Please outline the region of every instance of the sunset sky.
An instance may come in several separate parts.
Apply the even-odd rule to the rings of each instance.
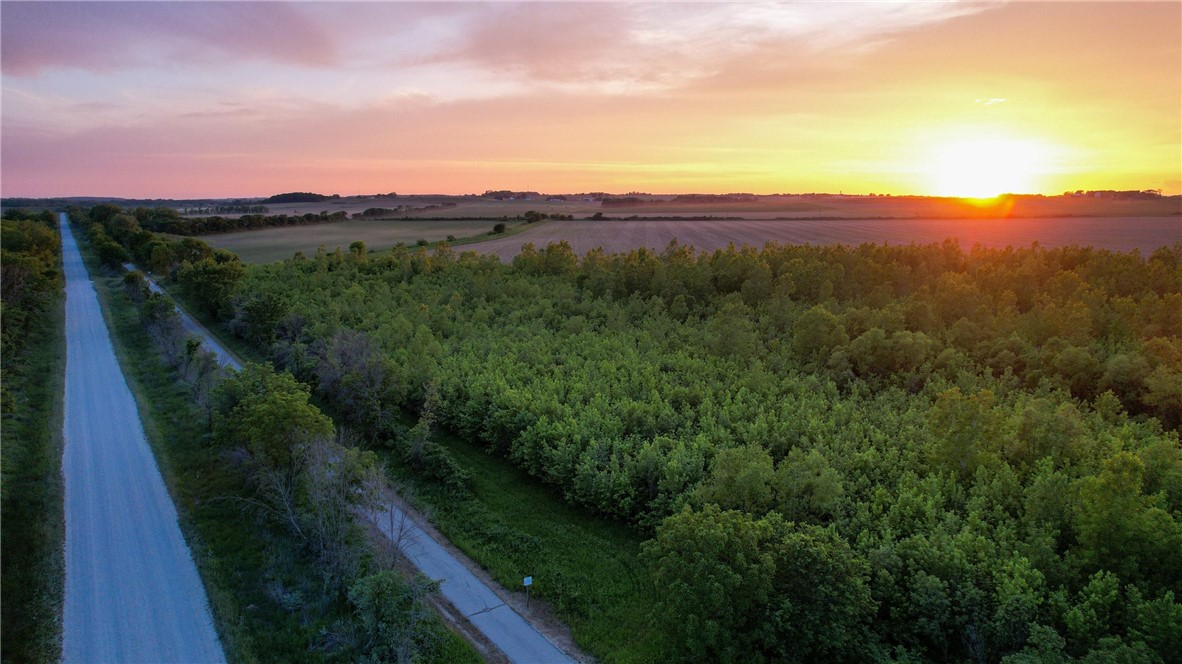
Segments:
[[[1182,193],[1182,2],[796,3],[424,3],[4,3],[0,4],[0,61],[3,83],[0,188],[4,196],[238,197],[299,190],[327,193],[467,193],[506,188],[552,192],[831,192],[960,195],[1061,192],[1068,189],[1162,189],[1168,194]]]

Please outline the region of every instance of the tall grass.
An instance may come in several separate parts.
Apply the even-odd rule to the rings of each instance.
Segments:
[[[393,452],[385,458],[395,477],[413,488],[412,501],[431,515],[433,523],[453,544],[487,570],[506,589],[521,592],[523,577],[533,576],[532,596],[550,602],[559,618],[569,625],[579,646],[603,661],[644,663],[669,659],[663,633],[651,622],[657,599],[637,556],[644,536],[629,526],[610,521],[570,505],[561,496],[506,461],[457,436],[441,432],[434,437],[470,475],[471,496],[460,498],[439,484],[415,478]]]

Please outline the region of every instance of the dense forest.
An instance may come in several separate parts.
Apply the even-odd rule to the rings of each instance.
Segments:
[[[341,195],[337,194],[327,195],[308,192],[289,192],[271,196],[260,202],[264,204],[298,203],[313,202],[319,202],[332,199],[339,199]]]
[[[1182,648],[1182,451],[1182,243],[1143,256],[1083,248],[964,249],[950,242],[923,246],[770,246],[701,253],[673,243],[665,251],[576,257],[566,244],[524,250],[511,264],[442,247],[367,255],[363,246],[249,269],[214,254],[192,262],[175,242],[170,267],[182,288],[333,405],[345,420],[440,479],[462,488],[464,476],[418,432],[399,423],[407,408],[480,442],[579,503],[652,534],[642,556],[663,594],[666,629],[685,660],[1175,661]]]
[[[61,544],[60,420],[61,378],[64,368],[64,349],[62,345],[62,275],[60,262],[61,246],[56,214],[49,212],[34,213],[16,209],[6,211],[0,223],[0,353],[4,369],[0,388],[0,570],[4,597],[0,609],[0,641],[4,642],[4,661],[48,661],[56,659],[59,648],[55,621],[61,598]]]
[[[5,373],[20,369],[18,359],[28,340],[30,328],[44,315],[55,294],[60,291],[62,284],[60,269],[60,238],[57,232],[57,215],[51,212],[30,213],[17,209],[6,212],[0,223],[0,305],[4,323],[0,335],[0,353],[5,359]],[[3,408],[6,413],[12,408],[8,391],[0,384],[0,392],[3,396]]]

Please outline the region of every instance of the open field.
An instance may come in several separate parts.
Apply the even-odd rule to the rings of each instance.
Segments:
[[[783,217],[835,217],[856,218],[885,217],[909,218],[920,217],[1031,217],[1090,216],[1105,217],[1165,216],[1182,214],[1182,198],[1176,197],[1143,200],[1066,196],[1022,196],[983,200],[914,196],[878,197],[817,194],[760,196],[751,201],[690,203],[673,201],[673,196],[639,195],[644,204],[628,206],[603,206],[599,200],[571,195],[565,200],[550,200],[545,196],[526,199],[502,200],[477,196],[440,196],[418,195],[390,197],[356,196],[318,202],[267,204],[268,214],[300,215],[344,211],[350,215],[372,208],[396,209],[400,206],[411,207],[412,211],[398,214],[424,219],[441,218],[517,217],[528,211],[586,217],[599,212],[608,217],[650,216],[727,216],[760,219]]]
[[[359,219],[341,222],[204,236],[202,240],[215,247],[234,251],[247,263],[261,263],[290,258],[297,250],[312,255],[322,244],[329,252],[339,247],[346,251],[352,241],[363,240],[370,250],[387,249],[401,242],[412,244],[421,239],[432,241],[444,240],[449,234],[460,238],[490,231],[494,222],[486,220],[435,221],[427,220],[387,220]]]
[[[626,251],[643,246],[660,251],[673,239],[701,250],[724,248],[729,244],[762,246],[766,241],[793,244],[859,244],[863,243],[924,244],[955,238],[966,248],[978,242],[988,247],[1027,246],[1036,241],[1048,248],[1076,244],[1121,251],[1136,249],[1148,253],[1159,247],[1182,240],[1182,219],[1165,217],[1131,217],[1123,218],[958,219],[834,220],[758,220],[660,221],[656,220],[556,221],[528,229],[517,235],[467,245],[463,249],[495,254],[509,261],[527,241],[539,249],[550,243],[566,240],[579,256],[599,246],[610,252]]]

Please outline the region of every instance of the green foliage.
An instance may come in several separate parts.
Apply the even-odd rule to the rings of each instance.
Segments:
[[[812,526],[798,527],[774,514],[759,520],[739,511],[723,511],[709,504],[700,513],[688,509],[665,520],[653,541],[644,544],[642,558],[651,566],[655,583],[662,589],[666,620],[686,658],[702,661],[855,661],[869,653],[870,635],[868,624],[875,607],[865,580],[867,564],[855,557],[846,542],[832,532]]]
[[[452,637],[426,603],[427,597],[438,590],[438,583],[418,575],[407,580],[399,572],[383,571],[360,579],[349,589],[348,598],[354,607],[364,633],[366,655],[358,661],[397,663],[447,661],[451,662],[471,660],[473,656],[462,657],[463,653],[448,652]]]
[[[991,447],[1001,440],[1001,418],[994,410],[994,395],[986,389],[966,398],[958,387],[939,394],[929,414],[930,427],[937,442],[933,452],[933,460],[939,465],[955,473],[963,479],[972,476],[976,470],[990,455]]]
[[[3,644],[5,661],[51,662],[60,659],[60,635],[55,617],[60,612],[64,574],[62,554],[63,528],[61,475],[61,410],[65,356],[64,339],[64,299],[61,295],[60,246],[55,214],[32,214],[19,210],[7,210],[0,224],[0,287],[3,376],[0,386],[0,472],[0,583],[3,587],[3,601],[0,605],[0,640]]]
[[[295,446],[317,437],[330,437],[334,434],[332,421],[309,402],[310,389],[289,374],[277,372],[268,364],[248,364],[243,369],[219,384],[212,394],[213,414],[213,441],[224,446],[241,445],[248,449],[256,461],[267,467],[282,470],[289,470],[294,466],[293,450]]]
[[[194,263],[183,263],[177,274],[177,280],[183,292],[210,315],[217,315],[227,309],[236,286],[246,272],[243,265],[234,255],[218,250],[213,257],[202,259]]]
[[[1069,629],[1066,617],[1095,573],[1111,572],[1127,597],[1130,586],[1155,602],[1176,585],[1177,571],[1165,552],[1176,546],[1182,483],[1174,400],[1182,358],[1176,305],[1182,302],[1181,244],[1149,257],[1073,247],[966,251],[947,243],[927,246],[808,247],[781,246],[698,253],[685,247],[575,257],[563,246],[524,249],[512,265],[472,254],[402,248],[358,262],[336,253],[249,269],[238,293],[274,293],[289,305],[271,347],[273,361],[307,380],[353,424],[412,450],[415,438],[392,424],[399,409],[419,409],[431,384],[438,385],[437,423],[505,457],[570,501],[652,533],[688,506],[739,508],[757,531],[777,518],[826,529],[869,567],[862,581],[879,607],[867,632],[850,630],[862,644],[834,646],[832,657],[860,656],[862,646],[916,658],[998,660],[1011,655],[1082,657],[1169,642],[1170,636],[1136,635],[1127,614],[1117,617],[1096,640]],[[748,526],[685,519],[685,528],[720,528],[741,543]],[[729,617],[709,646],[724,654]],[[761,553],[773,552],[771,535],[756,534]]]
[[[760,513],[766,512],[772,503],[775,472],[771,456],[761,447],[751,445],[719,451],[712,464],[711,478],[702,486],[699,496],[702,501],[717,504],[723,509]]]

